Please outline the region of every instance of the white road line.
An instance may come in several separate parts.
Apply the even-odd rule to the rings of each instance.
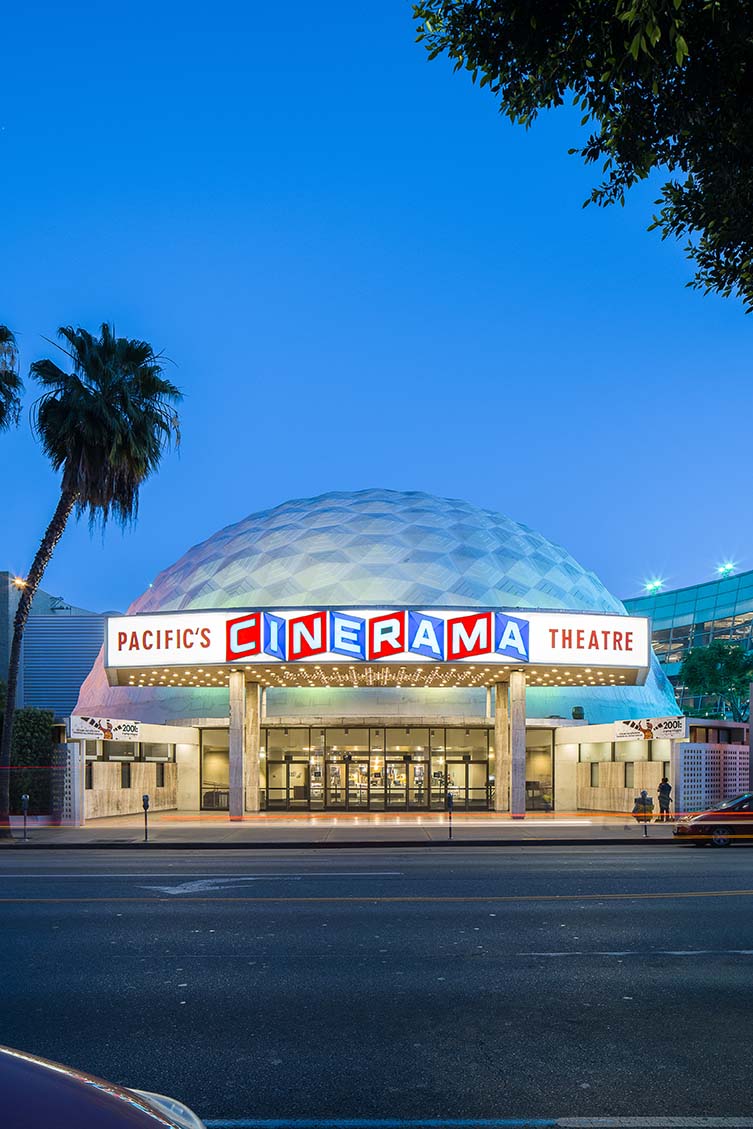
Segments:
[[[205,1119],[208,1129],[753,1129],[753,1119],[742,1117],[657,1117],[548,1118],[448,1119],[324,1119],[265,1119],[249,1118],[227,1119]]]
[[[187,877],[205,879],[219,879],[229,877],[242,877],[228,873],[222,874],[209,874],[202,872],[192,872],[178,871],[164,872],[152,871],[148,872],[84,873],[62,873],[50,872],[42,874],[29,874],[25,873],[5,874],[0,871],[0,882],[6,879],[18,879],[99,878],[109,879],[118,878],[180,878]],[[403,876],[403,872],[371,872],[350,871],[346,872],[322,872],[282,873],[242,875],[247,880],[303,879],[310,878],[384,877]]]
[[[590,951],[586,950],[517,952],[515,956],[526,957],[540,957],[555,958],[579,956],[593,957],[598,956],[614,957],[645,956],[668,956],[681,957],[707,955],[738,955],[753,956],[753,949],[709,949],[687,950],[656,950],[602,950]]]

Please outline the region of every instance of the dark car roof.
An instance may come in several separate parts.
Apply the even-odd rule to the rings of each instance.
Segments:
[[[8,1048],[0,1047],[0,1094],[2,1098],[2,1129],[30,1129],[36,1127],[47,1129],[129,1129],[175,1129],[176,1123],[168,1117],[150,1108],[132,1092],[76,1070]]]

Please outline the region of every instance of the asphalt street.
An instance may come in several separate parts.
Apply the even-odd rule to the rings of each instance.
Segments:
[[[174,1094],[207,1118],[462,1118],[630,1116],[744,1116],[751,1112],[750,1066],[753,1037],[753,848],[579,847],[432,850],[185,852],[43,852],[11,848],[0,853],[0,914],[3,954],[0,970],[0,1042],[87,1069],[119,1083]]]

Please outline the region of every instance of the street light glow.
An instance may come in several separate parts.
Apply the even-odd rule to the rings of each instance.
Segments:
[[[650,595],[656,594],[663,589],[665,582],[663,579],[656,577],[645,581],[644,588],[645,592]]]
[[[733,575],[736,569],[736,563],[732,561],[726,561],[717,567],[717,573],[720,578],[725,578]]]

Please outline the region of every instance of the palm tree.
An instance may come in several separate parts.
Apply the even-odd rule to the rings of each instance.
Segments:
[[[72,512],[88,515],[91,526],[114,518],[122,527],[136,520],[140,485],[158,468],[164,452],[181,439],[175,405],[182,399],[179,390],[163,376],[161,359],[147,342],[116,337],[112,326],[103,323],[99,338],[80,328],[63,327],[58,330],[62,351],[70,358],[72,371],[65,371],[49,358],[31,364],[30,372],[44,390],[32,409],[33,428],[55,471],[61,472],[61,496],[26,577],[21,583],[21,594],[15,617],[8,672],[6,706],[0,753],[0,830],[9,833],[9,770],[13,719],[22,638],[29,611],[49,560]]]
[[[23,388],[23,384],[18,373],[18,356],[15,336],[8,327],[0,324],[0,430],[6,429],[18,422],[20,407],[20,394]]]

